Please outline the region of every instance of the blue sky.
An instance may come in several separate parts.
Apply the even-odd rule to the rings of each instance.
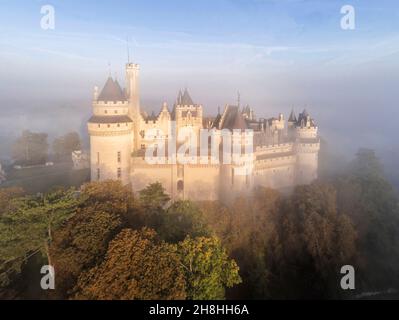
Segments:
[[[328,137],[347,147],[353,143],[342,138],[353,130],[353,117],[373,131],[367,130],[355,123],[359,140],[368,140],[371,145],[390,144],[386,137],[396,125],[390,118],[398,118],[399,44],[399,2],[392,0],[369,1],[305,0],[246,0],[182,1],[178,0],[140,1],[39,1],[1,0],[0,8],[0,95],[7,105],[16,106],[3,111],[12,118],[17,111],[20,127],[31,125],[41,130],[49,122],[39,117],[29,117],[30,113],[51,108],[64,112],[66,117],[70,111],[71,126],[79,126],[89,111],[93,85],[103,86],[111,62],[111,72],[123,82],[123,67],[126,60],[126,37],[130,38],[132,60],[141,64],[142,96],[144,108],[158,110],[164,100],[172,104],[180,87],[188,86],[195,101],[203,104],[208,113],[214,113],[218,106],[235,102],[238,89],[241,93],[242,102],[251,104],[259,116],[274,116],[280,111],[286,114],[294,107],[298,112],[306,105]],[[354,6],[356,13],[356,29],[351,31],[340,29],[341,7],[346,4]],[[47,4],[55,6],[55,30],[44,31],[40,27],[40,7]],[[379,120],[384,126],[375,125],[377,109]]]

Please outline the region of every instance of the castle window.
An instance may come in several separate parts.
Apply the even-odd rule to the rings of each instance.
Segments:
[[[145,148],[145,144],[141,144],[141,149],[144,150]]]
[[[109,128],[112,126],[109,124],[106,126]]]
[[[97,180],[100,180],[100,170],[98,167],[97,172]]]
[[[122,175],[121,168],[118,168],[117,171],[117,178],[120,179],[122,178]]]
[[[179,180],[177,184],[177,188],[178,192],[183,192],[184,188],[184,182],[181,180]]]
[[[98,128],[102,127],[100,126],[102,125],[98,124]]]
[[[118,152],[117,155],[117,162],[120,163],[121,163],[121,152]]]
[[[106,114],[109,112],[106,110],[103,112]]]
[[[117,127],[120,127],[120,124],[118,122]]]
[[[113,112],[116,114],[119,112],[116,110]]]

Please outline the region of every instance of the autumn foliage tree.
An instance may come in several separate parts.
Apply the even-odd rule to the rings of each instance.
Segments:
[[[133,200],[131,190],[117,181],[107,181],[105,182],[95,182],[84,185],[80,195],[82,203],[78,208],[75,215],[60,229],[54,235],[50,250],[54,262],[54,266],[57,273],[57,297],[66,297],[75,285],[78,277],[81,272],[90,268],[101,262],[108,248],[108,244],[122,228],[128,214],[129,207]]]
[[[185,299],[186,295],[184,274],[175,246],[159,240],[154,230],[147,229],[137,230],[125,229],[118,234],[110,244],[104,261],[100,264],[81,275],[77,285],[75,299],[96,299],[109,300],[120,299],[125,300],[142,299],[158,299],[162,300]]]

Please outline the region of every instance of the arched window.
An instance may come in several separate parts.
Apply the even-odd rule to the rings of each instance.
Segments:
[[[180,193],[181,192],[184,190],[184,184],[183,180],[179,180],[177,183],[177,189]]]

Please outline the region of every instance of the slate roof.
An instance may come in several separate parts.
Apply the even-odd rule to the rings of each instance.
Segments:
[[[89,123],[97,123],[101,124],[114,123],[127,123],[134,122],[126,115],[121,115],[117,116],[93,116],[89,119]]]
[[[126,97],[117,80],[113,81],[112,77],[109,77],[106,82],[97,100],[100,101],[125,101]]]
[[[287,121],[292,122],[297,122],[297,120],[296,116],[294,112],[294,110],[292,110],[290,116],[289,115],[289,120]]]
[[[238,106],[227,106],[227,109],[225,110],[225,114],[223,118],[223,122],[221,126],[221,129],[228,129],[232,130],[235,129],[239,129],[243,130],[248,129],[248,126],[245,119],[240,111]]]
[[[178,100],[178,104],[183,105],[194,105],[194,103],[187,89],[187,87],[182,95],[180,90],[179,94],[180,102]]]

